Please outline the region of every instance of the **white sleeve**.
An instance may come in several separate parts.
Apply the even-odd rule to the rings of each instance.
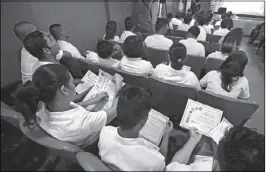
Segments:
[[[201,49],[200,56],[205,57],[205,48],[202,44]]]
[[[93,62],[94,63],[99,63],[99,59],[98,54],[92,51],[91,51],[87,54],[86,55],[86,60],[89,61]]]
[[[151,63],[150,62],[146,63],[148,64],[147,67],[147,72],[148,74],[152,74],[154,70],[154,69]]]
[[[81,132],[88,132],[90,130],[92,132],[96,132],[101,131],[102,128],[106,125],[107,119],[107,115],[105,111],[91,112],[88,111],[87,115],[84,115],[84,118],[82,119],[80,128]]]
[[[166,166],[166,170],[164,171],[192,171],[192,167],[191,169],[190,165],[183,164],[176,162],[172,162]]]
[[[210,74],[210,72],[206,74],[200,81],[200,86],[203,87],[207,87],[208,82],[208,78]]]
[[[243,84],[244,85],[242,90],[241,88],[241,91],[238,97],[238,98],[243,99],[248,99],[250,97],[249,86],[248,80],[245,80],[247,81]]]

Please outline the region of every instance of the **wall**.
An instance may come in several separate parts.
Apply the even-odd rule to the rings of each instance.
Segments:
[[[18,22],[22,20],[29,20],[42,30],[48,31],[49,25],[56,23],[60,23],[65,26],[71,38],[71,42],[75,45],[82,51],[86,49],[86,48],[95,49],[97,39],[103,37],[105,25],[107,20],[105,10],[105,5],[103,1],[98,2],[1,2],[1,87],[21,79],[20,78],[20,65],[17,59],[19,51],[21,47],[21,42],[16,37],[13,32],[13,26]]]

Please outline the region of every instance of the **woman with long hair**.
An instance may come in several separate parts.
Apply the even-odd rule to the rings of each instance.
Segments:
[[[117,29],[117,25],[115,21],[108,21],[106,25],[106,29],[104,37],[105,40],[109,40],[119,42],[119,40],[120,40],[118,36],[116,36]]]

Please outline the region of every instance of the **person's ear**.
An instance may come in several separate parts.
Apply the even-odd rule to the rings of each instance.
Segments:
[[[43,52],[46,54],[51,54],[51,52],[49,48],[43,48]]]
[[[61,93],[64,95],[68,95],[68,89],[63,85],[62,84],[60,91],[61,89]]]

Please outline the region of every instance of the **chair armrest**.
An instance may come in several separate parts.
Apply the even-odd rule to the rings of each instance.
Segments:
[[[82,168],[86,171],[110,171],[112,170],[99,159],[99,158],[92,154],[88,152],[80,152],[76,154],[77,161],[78,161]]]

